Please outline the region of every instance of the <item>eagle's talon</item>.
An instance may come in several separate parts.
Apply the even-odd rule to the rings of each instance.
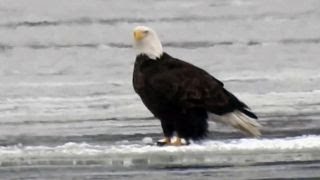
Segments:
[[[171,139],[169,137],[165,137],[165,139],[163,140],[159,140],[157,141],[157,145],[160,146],[171,145]]]
[[[165,142],[161,141],[157,141],[157,146],[162,146],[169,145]]]
[[[180,146],[185,145],[184,142],[183,144],[181,138],[177,138],[175,142],[171,143],[171,145],[176,146]]]

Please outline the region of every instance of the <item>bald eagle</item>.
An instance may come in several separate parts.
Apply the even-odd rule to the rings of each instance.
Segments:
[[[197,140],[205,138],[208,132],[208,120],[213,120],[222,122],[228,124],[250,136],[257,137],[261,135],[259,128],[260,124],[256,121],[257,117],[249,108],[246,104],[242,102],[234,95],[225,89],[223,83],[212,76],[204,70],[191,64],[173,57],[164,52],[160,41],[155,31],[148,27],[142,26],[138,26],[133,29],[134,47],[137,52],[134,66],[133,79],[133,86],[135,91],[141,98],[144,104],[153,114],[156,118],[160,119],[164,136],[163,140],[158,141],[158,145],[173,145],[178,146],[188,144],[189,140]],[[171,142],[173,134],[177,136],[176,140]],[[186,140],[183,143],[182,139]]]

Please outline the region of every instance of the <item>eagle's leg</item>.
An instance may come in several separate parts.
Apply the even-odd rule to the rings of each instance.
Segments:
[[[161,124],[163,131],[164,136],[165,138],[158,141],[157,140],[157,144],[158,146],[171,145],[171,137],[173,136],[174,132],[174,127],[170,121],[168,122],[169,121],[165,121],[161,119],[159,120],[161,120]]]

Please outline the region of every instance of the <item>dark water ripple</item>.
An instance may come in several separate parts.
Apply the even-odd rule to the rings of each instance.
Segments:
[[[281,44],[285,45],[292,44],[292,45],[297,44],[320,44],[320,38],[307,38],[305,39],[282,39],[278,41],[268,42],[262,42],[251,40],[246,42],[232,41],[190,41],[168,42],[163,42],[163,46],[173,48],[191,49],[202,48],[206,48],[218,46],[231,46],[236,45],[249,46],[253,46],[269,44]],[[112,48],[116,48],[125,49],[132,48],[132,44],[118,43],[107,43],[103,44],[97,43],[93,43],[71,44],[60,44],[56,43],[44,44],[29,44],[18,46],[7,44],[2,43],[0,46],[0,51],[6,51],[11,50],[15,48],[19,48],[42,49],[49,49],[54,48],[52,49],[75,48],[90,48],[94,49],[99,48],[104,46]]]
[[[284,39],[279,41],[280,43],[285,44],[319,44],[320,42],[320,38],[314,38],[310,39]]]
[[[98,24],[107,25],[113,25],[123,23],[127,23],[131,24],[136,23],[164,23],[187,22],[204,22],[225,21],[246,20],[250,19],[251,20],[262,20],[268,18],[281,19],[285,19],[289,20],[298,18],[302,16],[311,15],[315,13],[315,11],[311,10],[310,11],[302,12],[294,14],[278,13],[274,12],[254,15],[232,15],[210,16],[185,16],[175,17],[149,18],[133,18],[129,17],[115,18],[97,18],[81,17],[76,19],[62,20],[53,20],[31,21],[11,22],[0,24],[0,27],[5,28],[31,27],[37,27],[58,26],[86,25]]]

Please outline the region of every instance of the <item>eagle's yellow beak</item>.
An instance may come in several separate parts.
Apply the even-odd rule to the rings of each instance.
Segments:
[[[134,37],[135,41],[140,41],[145,37],[145,33],[144,32],[140,30],[136,30],[135,32],[134,30]]]

